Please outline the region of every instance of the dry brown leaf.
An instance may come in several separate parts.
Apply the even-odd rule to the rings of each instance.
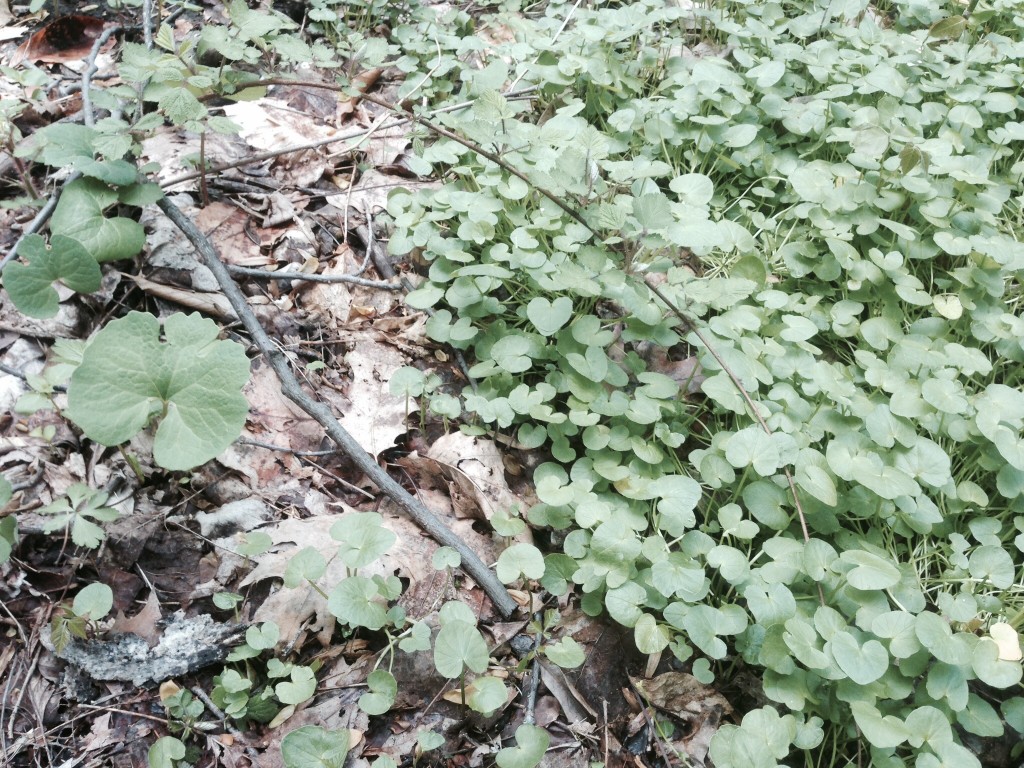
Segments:
[[[243,128],[239,135],[257,151],[279,150],[287,147],[304,145],[333,136],[336,132],[334,128],[309,119],[305,114],[276,99],[266,97],[253,101],[241,101],[224,106],[225,115]],[[305,149],[282,155],[275,160],[276,175],[291,184],[298,186],[310,186],[317,182],[329,168],[324,149]]]
[[[560,668],[543,660],[539,660],[541,672],[541,679],[548,691],[552,693],[558,701],[567,719],[570,724],[588,720],[588,716],[596,720],[598,716],[596,711],[592,708],[582,695],[568,679]]]
[[[270,536],[273,546],[257,559],[257,566],[239,584],[243,588],[269,578],[281,579],[293,553],[306,546],[316,548],[329,563],[320,584],[327,592],[347,575],[345,566],[336,557],[338,545],[330,535],[330,529],[343,515],[356,512],[340,502],[332,505],[344,511],[340,514],[326,514],[304,519],[288,519],[259,530]],[[254,621],[276,621],[281,631],[282,643],[301,642],[303,629],[316,634],[324,646],[328,646],[336,621],[327,609],[326,599],[309,585],[293,589],[281,588],[269,595],[256,611]],[[383,525],[396,534],[396,542],[378,561],[360,570],[360,575],[398,575],[410,580],[412,590],[419,582],[434,577],[432,557],[438,545],[426,535],[404,514],[396,513],[389,500],[381,508]],[[453,530],[474,549],[485,562],[494,561],[496,554],[492,540],[473,530],[471,522],[454,520],[448,515],[446,521]],[[421,499],[444,518],[443,505],[432,501],[444,501],[421,491]],[[471,596],[464,592],[465,602],[472,604]]]
[[[309,283],[303,294],[303,305],[311,314],[310,320],[330,330],[334,330],[348,322],[351,309],[352,295],[350,285],[342,282],[335,283]],[[349,274],[352,266],[347,257],[352,252],[349,246],[344,244],[339,247],[336,259],[326,266],[320,273],[325,276],[333,276]]]
[[[711,739],[718,729],[723,717],[734,712],[728,701],[716,690],[704,685],[691,675],[680,672],[668,672],[648,680],[630,677],[630,681],[644,696],[649,704],[673,716],[683,722],[686,727],[676,732],[670,741],[674,748],[683,752],[699,764],[703,764],[708,752]]]
[[[458,515],[465,517],[473,517],[489,520],[498,512],[514,515],[526,505],[509,487],[505,477],[502,453],[493,441],[454,432],[441,437],[431,446],[426,457],[419,457],[414,454],[404,458],[400,463],[418,474],[445,478]]]
[[[151,137],[142,142],[142,162],[158,164],[159,168],[156,174],[156,180],[163,184],[171,180],[195,172],[195,167],[187,159],[200,156],[199,134],[193,133],[186,134],[174,128],[164,127]],[[235,134],[223,134],[208,131],[202,148],[207,162],[211,167],[243,161],[254,154],[251,147]],[[176,183],[164,190],[170,192],[182,192],[199,189],[199,178],[194,178],[189,181]]]
[[[407,432],[407,402],[405,397],[391,394],[388,383],[395,371],[407,364],[408,359],[392,346],[361,337],[344,357],[351,370],[352,380],[348,387],[348,405],[341,408],[341,423],[368,453],[376,457],[381,452],[393,446],[397,437]]]
[[[118,611],[112,626],[112,632],[118,633],[132,633],[144,639],[150,648],[154,648],[160,641],[161,633],[156,624],[162,617],[158,596],[155,590],[151,590],[148,598],[141,611],[127,619],[122,611]]]
[[[236,320],[236,315],[229,301],[224,295],[217,293],[206,293],[179,288],[150,280],[140,275],[127,275],[146,293],[186,308],[196,310],[205,314],[232,321]]]
[[[100,36],[108,25],[101,19],[81,14],[68,14],[54,19],[37,32],[18,48],[11,60],[11,66],[17,66],[23,62],[69,63],[83,59],[89,55],[94,43]],[[104,51],[114,46],[114,40],[107,40]]]

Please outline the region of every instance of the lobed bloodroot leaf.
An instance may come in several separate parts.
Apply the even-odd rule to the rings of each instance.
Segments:
[[[71,377],[68,395],[68,415],[92,439],[104,445],[117,445],[131,438],[155,418],[159,421],[154,440],[154,460],[169,470],[186,470],[208,461],[224,450],[240,434],[249,407],[241,391],[248,378],[249,363],[242,346],[236,343],[217,339],[219,331],[215,323],[196,315],[173,314],[164,323],[164,340],[160,339],[160,323],[154,316],[134,311],[101,330],[85,350],[82,362]]]
[[[52,284],[59,282],[80,293],[88,293],[100,289],[102,275],[99,264],[79,241],[64,235],[53,235],[49,248],[41,236],[33,234],[25,237],[18,252],[27,260],[27,264],[11,263],[4,272],[4,285],[18,310],[32,317],[47,318],[58,314],[59,296]]]

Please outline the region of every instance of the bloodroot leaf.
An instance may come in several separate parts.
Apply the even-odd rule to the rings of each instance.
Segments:
[[[58,314],[59,296],[52,283],[59,281],[81,294],[96,291],[100,288],[102,275],[99,265],[79,241],[63,235],[54,235],[49,249],[41,236],[33,234],[25,237],[19,250],[20,254],[27,259],[27,264],[11,263],[4,272],[4,285],[18,310],[32,317],[47,318]]]
[[[164,321],[164,341],[160,339],[160,323],[155,316],[133,312],[100,330],[84,352],[83,361],[71,377],[68,395],[68,414],[94,442],[112,446],[127,441],[155,418],[160,421],[154,440],[154,460],[169,470],[187,470],[217,456],[240,434],[249,407],[241,391],[249,376],[249,362],[241,345],[217,338],[219,331],[215,323],[196,314],[174,314]]]
[[[348,730],[331,731],[318,726],[305,726],[291,732],[284,736],[281,746],[282,761],[285,768],[342,768],[348,753],[350,739]]]
[[[516,734],[517,747],[502,748],[497,754],[496,761],[500,768],[533,768],[539,764],[543,758],[551,738],[545,729],[536,726],[524,724],[517,729]]]
[[[475,625],[465,621],[456,619],[445,623],[439,631],[434,643],[434,656],[435,666],[439,673],[449,679],[458,678],[466,668],[480,674],[487,668],[489,657],[486,644]]]

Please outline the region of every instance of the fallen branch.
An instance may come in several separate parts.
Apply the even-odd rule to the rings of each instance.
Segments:
[[[222,290],[257,347],[270,364],[281,383],[282,392],[321,425],[329,437],[340,447],[378,488],[409,514],[412,519],[437,542],[459,551],[464,569],[488,595],[500,613],[507,618],[519,607],[492,571],[482,562],[477,554],[430,510],[387,474],[365,450],[342,426],[327,405],[312,398],[303,390],[283,353],[277,348],[250,309],[243,295],[210,241],[183,212],[165,197],[156,203],[173,223],[186,235],[217,280]]]

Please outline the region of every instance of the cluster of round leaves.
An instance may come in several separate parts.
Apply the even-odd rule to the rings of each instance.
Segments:
[[[864,2],[829,5],[763,3],[688,9],[645,3],[575,12],[573,23],[554,41],[551,19],[537,23],[531,51],[512,44],[502,51],[543,91],[560,95],[543,120],[471,81],[460,96],[476,95],[474,109],[447,117],[449,127],[499,153],[534,184],[575,203],[598,237],[519,180],[452,141],[423,147],[422,158],[449,171],[444,188],[391,196],[395,253],[416,251],[430,263],[427,282],[408,298],[412,306],[437,308],[427,327],[433,338],[472,353],[478,386],[464,393],[465,410],[485,429],[513,430],[521,446],[547,448],[555,460],[535,471],[538,505],[529,511],[530,522],[564,531],[563,553],[545,556],[518,544],[498,560],[502,579],[535,578],[552,591],[579,584],[587,611],[606,611],[634,630],[642,651],[671,650],[709,681],[712,663],[738,655],[763,670],[767,698],[793,715],[762,708],[715,736],[711,755],[726,764],[739,755],[765,768],[825,739],[824,720],[866,739],[875,765],[978,765],[955,731],[988,737],[1024,728],[1024,699],[1010,693],[1020,681],[1021,565],[1024,548],[1024,398],[1019,389],[1024,329],[1016,312],[1024,255],[1012,191],[1021,171],[1021,43],[1002,32],[1013,9],[1001,2],[982,18],[945,22],[940,6],[895,1],[884,20]],[[648,349],[688,343],[700,359],[702,399],[681,397],[686,382],[650,369]],[[700,323],[717,356],[669,318],[630,271],[667,269],[663,291]],[[703,275],[673,263],[681,248],[702,258]],[[974,691],[978,681],[1005,692],[996,707]],[[805,539],[785,472],[791,473],[809,532]],[[756,421],[732,377],[751,395],[769,430]],[[702,56],[679,55],[701,41]]]

